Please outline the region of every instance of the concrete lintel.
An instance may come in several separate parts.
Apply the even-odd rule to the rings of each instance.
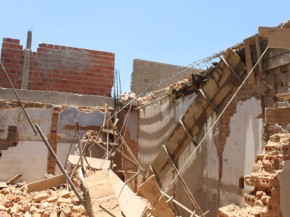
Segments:
[[[105,106],[105,102],[109,107],[114,107],[114,99],[110,97],[97,96],[93,95],[87,95],[70,93],[60,92],[41,91],[35,90],[19,90],[18,88],[17,92],[21,100],[24,101],[44,103],[59,105],[78,106],[88,106],[92,107],[97,106]],[[0,99],[9,100],[17,100],[17,99],[12,89],[8,88],[0,88]]]

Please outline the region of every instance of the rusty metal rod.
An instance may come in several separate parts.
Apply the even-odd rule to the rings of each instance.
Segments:
[[[191,210],[176,200],[174,199],[175,198],[170,196],[164,192],[161,191],[162,194],[171,201],[186,211],[191,215],[196,213],[195,212]],[[197,215],[194,216],[197,217],[197,216],[200,217]]]
[[[50,153],[53,157],[55,160],[61,171],[65,177],[68,183],[80,201],[80,202],[84,204],[85,208],[85,202],[83,198],[81,196],[72,182],[72,181],[68,175],[66,171],[59,160],[51,146],[46,137],[43,133],[38,125],[36,124],[35,126],[41,137],[43,141],[47,147]]]

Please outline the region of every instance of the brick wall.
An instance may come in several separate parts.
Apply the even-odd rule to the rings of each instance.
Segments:
[[[20,45],[20,40],[17,39],[5,38],[4,37],[3,41],[1,53],[1,60],[7,71],[12,82],[16,89],[21,87],[21,83],[22,69],[24,56],[23,55],[23,46]],[[10,85],[3,72],[3,70],[1,66],[0,68],[0,86],[6,88],[10,88]]]
[[[31,52],[28,86],[29,90],[55,91],[94,95],[109,96],[111,95],[111,89],[113,85],[114,77],[114,64],[115,56],[113,53],[62,46],[47,44],[40,44],[36,52]],[[3,41],[1,55],[1,59],[16,88],[21,88],[21,81],[24,55],[23,48],[17,39],[4,38]],[[1,73],[0,77],[1,82],[0,87],[10,87],[3,73]]]

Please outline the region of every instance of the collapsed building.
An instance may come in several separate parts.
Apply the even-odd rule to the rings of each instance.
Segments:
[[[287,202],[289,198],[288,180],[289,176],[290,121],[288,117],[289,107],[290,21],[275,27],[260,27],[257,34],[228,49],[193,63],[187,67],[181,67],[139,60],[134,61],[131,89],[137,93],[123,94],[117,100],[109,96],[114,82],[114,54],[106,52],[46,44],[40,44],[36,52],[31,52],[31,33],[28,34],[27,46],[24,50],[18,39],[3,38],[1,55],[0,122],[0,147],[1,151],[0,166],[1,194],[6,195],[0,208],[1,214],[13,215],[17,213],[21,215],[58,216],[198,216],[287,216],[289,209]],[[29,209],[15,199],[21,190],[33,208]]]

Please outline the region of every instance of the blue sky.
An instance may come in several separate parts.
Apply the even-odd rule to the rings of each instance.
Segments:
[[[200,0],[183,0],[179,1],[169,0],[141,0],[137,1],[129,0],[102,0],[77,0],[52,0],[48,1],[32,0],[9,0],[1,2],[0,15],[0,38],[7,37],[17,38],[21,40],[21,44],[25,45],[27,30],[31,28],[33,32],[32,50],[35,51],[39,43],[47,43],[114,52],[116,56],[116,62],[115,66],[121,73],[122,86],[124,91],[129,91],[133,59],[141,59],[167,63],[184,66],[229,47],[256,33],[258,26],[274,26],[290,19],[290,1],[249,0],[239,1],[222,0],[218,1]]]

